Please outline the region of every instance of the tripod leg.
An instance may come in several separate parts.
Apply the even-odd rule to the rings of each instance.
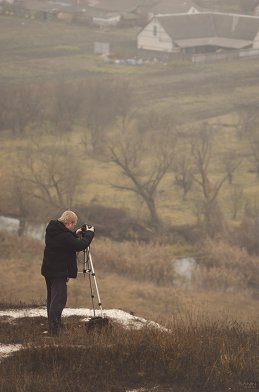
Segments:
[[[89,261],[89,265],[92,272],[91,273],[91,274],[93,277],[95,285],[95,287],[97,295],[99,308],[100,308],[101,316],[103,319],[103,312],[102,305],[98,288],[96,277],[93,264],[92,257],[90,251],[89,251],[88,255]]]
[[[94,318],[96,314],[95,312],[94,297],[92,284],[91,275],[91,269],[89,261],[89,253],[90,251],[89,246],[88,248],[84,250],[84,266],[83,273],[85,278],[86,273],[88,273],[89,279],[90,292],[91,296],[92,305],[94,316]]]
[[[91,277],[89,273],[89,281],[91,296],[92,305],[94,316],[94,318],[96,314],[95,313],[94,297],[93,291]]]

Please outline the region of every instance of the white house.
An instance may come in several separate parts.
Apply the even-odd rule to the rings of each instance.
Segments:
[[[167,15],[156,15],[138,35],[137,40],[137,45],[139,49],[167,52],[202,52],[215,51],[218,49],[230,49],[259,48],[259,17],[244,15],[217,13],[205,12],[207,13],[191,14]]]

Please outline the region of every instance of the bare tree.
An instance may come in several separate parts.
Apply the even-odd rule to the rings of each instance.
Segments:
[[[192,189],[194,177],[194,170],[190,152],[188,148],[187,147],[182,151],[178,151],[173,168],[175,176],[175,183],[183,192],[182,196],[184,201],[185,199],[186,201],[188,192]]]
[[[140,132],[157,132],[167,134],[175,135],[175,138],[179,136],[178,126],[179,122],[179,111],[177,112],[170,107],[167,107],[162,110],[157,111],[153,109],[147,112],[142,113],[138,113],[137,116],[138,128]]]
[[[30,188],[23,178],[23,168],[21,165],[21,161],[16,154],[15,156],[12,156],[10,161],[6,162],[5,169],[1,179],[1,195],[0,199],[2,212],[4,213],[7,211],[10,216],[14,216],[19,219],[19,223],[18,234],[22,235],[24,232],[26,224],[29,220],[37,220],[37,217],[40,215],[37,209],[42,211],[43,210],[42,206],[36,205],[35,201],[32,197]],[[46,213],[46,208],[44,208],[44,213]]]
[[[254,199],[249,201],[248,200],[244,210],[244,214],[240,225],[238,229],[239,234],[237,237],[238,245],[247,249],[249,253],[254,254],[259,254],[259,243],[258,239],[259,223],[259,215],[258,198]]]
[[[50,143],[43,145],[41,137],[32,138],[25,148],[20,150],[13,163],[13,170],[10,174],[9,193],[16,206],[16,210],[17,214],[22,221],[32,217],[32,215],[43,218],[48,212],[72,208],[76,202],[77,198],[77,191],[79,187],[82,172],[80,163],[71,145],[65,142],[60,142],[53,138],[48,139]]]
[[[205,230],[208,235],[212,237],[217,233],[223,230],[224,224],[223,216],[218,203],[218,196],[223,185],[229,177],[229,172],[225,173],[217,180],[212,180],[212,174],[211,176],[210,166],[213,156],[213,128],[205,123],[193,136],[191,143],[193,160],[195,171],[194,180],[198,185],[201,191],[203,198],[203,211]],[[234,166],[232,170],[236,170]]]
[[[80,177],[80,163],[76,158],[76,156],[69,145],[57,143],[51,146],[43,147],[41,145],[38,141],[34,141],[33,145],[31,145],[29,153],[25,150],[24,162],[25,160],[25,167],[28,174],[24,179],[30,188],[32,192],[33,197],[55,207],[60,209],[71,208],[74,202],[77,186],[79,185]]]
[[[252,164],[257,177],[259,179],[259,116],[258,109],[257,105],[250,107],[246,108],[240,111],[239,116],[238,130],[240,137],[242,137],[244,141],[244,146],[245,150],[244,154],[248,160]]]
[[[230,204],[232,208],[232,219],[236,220],[238,215],[238,213],[242,207],[242,206],[244,202],[244,192],[242,187],[238,184],[234,184],[231,191],[230,196]]]
[[[236,151],[232,151],[227,154],[227,155],[223,157],[222,162],[225,169],[225,171],[228,177],[228,182],[230,186],[231,184],[232,186],[234,173],[236,170],[240,165],[242,161],[241,157],[240,157],[239,153],[235,152]]]
[[[170,140],[165,138],[160,137],[148,139],[137,131],[128,129],[127,132],[113,138],[109,146],[110,156],[111,161],[120,168],[121,172],[126,178],[126,185],[113,184],[116,188],[132,192],[141,198],[144,202],[149,212],[151,225],[155,227],[159,225],[160,221],[157,211],[156,204],[156,196],[159,185],[167,172],[171,168],[174,156],[174,150]]]

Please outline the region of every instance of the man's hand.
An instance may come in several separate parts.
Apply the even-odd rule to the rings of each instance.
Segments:
[[[82,232],[81,228],[76,230],[76,235],[79,236],[83,233]]]
[[[82,234],[88,231],[90,231],[94,232],[95,230],[94,226],[90,225],[92,226],[89,225],[89,227],[87,224],[86,228],[87,229],[83,231],[80,227],[80,229],[77,229],[76,234],[77,236],[84,235]]]

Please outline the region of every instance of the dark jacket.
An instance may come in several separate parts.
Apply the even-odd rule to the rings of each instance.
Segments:
[[[77,274],[77,266],[76,253],[85,249],[89,246],[94,236],[94,232],[90,231],[83,232],[83,238],[79,239],[75,233],[66,228],[62,222],[55,220],[51,220],[46,229],[44,255],[41,270],[41,274],[46,277],[52,277],[59,278],[57,277],[76,278]]]

